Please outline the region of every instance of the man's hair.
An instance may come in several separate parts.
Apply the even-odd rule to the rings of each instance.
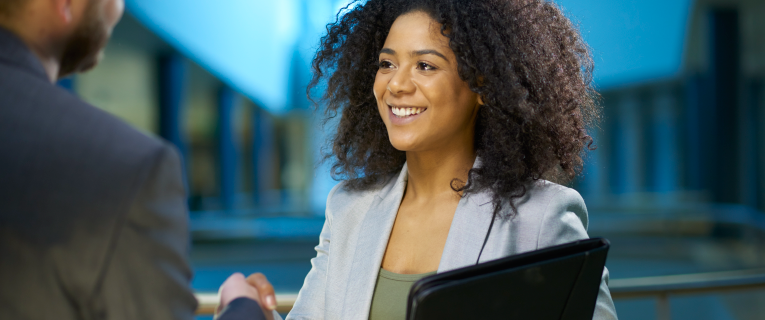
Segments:
[[[13,15],[29,1],[27,0],[0,0],[0,17],[4,17],[7,18]]]

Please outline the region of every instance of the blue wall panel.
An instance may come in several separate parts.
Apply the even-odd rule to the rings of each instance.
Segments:
[[[222,207],[228,210],[234,209],[236,199],[236,195],[238,191],[239,163],[238,140],[234,131],[234,113],[238,100],[238,94],[229,87],[222,87],[219,92],[218,97],[218,113],[217,136],[219,183],[219,191]]]
[[[182,128],[183,111],[186,100],[187,86],[187,63],[185,57],[176,54],[159,58],[159,97],[160,101],[159,108],[159,132],[160,136],[174,145],[179,151],[184,162],[187,154],[186,138]]]
[[[595,81],[599,88],[604,89],[657,79],[668,78],[678,75],[682,66],[685,39],[693,0],[675,0],[669,1],[655,0],[556,0],[572,20],[579,24],[584,38],[593,50],[595,64]]]

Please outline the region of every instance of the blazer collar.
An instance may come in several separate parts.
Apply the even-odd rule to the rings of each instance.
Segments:
[[[0,63],[11,65],[24,70],[49,82],[50,81],[40,61],[20,38],[7,29],[0,27]]]
[[[346,285],[345,296],[342,308],[343,312],[342,319],[367,319],[370,311],[371,301],[377,277],[390,235],[405,189],[408,171],[405,163],[398,177],[393,179],[380,190],[370,206],[363,219],[355,243],[355,251],[352,257],[351,272]]]
[[[367,319],[369,313],[377,277],[393,225],[404,194],[408,173],[407,165],[405,163],[397,178],[393,179],[380,190],[363,219],[357,236],[349,280],[346,286],[342,319]],[[493,206],[491,206],[491,196],[487,191],[462,198],[457,207],[437,271],[442,272],[474,264],[478,256],[493,216]],[[476,159],[473,168],[479,167],[481,163],[480,159]],[[486,260],[482,255],[482,261]]]
[[[439,273],[475,264],[477,260],[493,218],[493,207],[491,204],[491,194],[487,192],[482,192],[463,197],[460,201],[454,215],[440,261],[438,269]],[[486,261],[487,254],[481,255],[481,261]]]

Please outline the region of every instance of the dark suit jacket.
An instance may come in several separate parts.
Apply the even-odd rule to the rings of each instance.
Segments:
[[[185,192],[179,158],[173,148],[157,139],[140,133],[126,124],[50,83],[39,61],[20,39],[0,27],[0,319],[193,319],[197,303],[190,287],[191,272],[187,259],[190,244]]]

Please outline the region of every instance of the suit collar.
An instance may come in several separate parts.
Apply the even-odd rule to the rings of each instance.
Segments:
[[[403,198],[403,191],[405,190],[405,186],[408,179],[408,167],[405,162],[399,174],[395,179],[391,179],[387,184],[383,186],[377,194],[377,198],[384,199],[398,196]],[[401,194],[396,193],[398,189],[401,189]]]
[[[438,272],[443,272],[476,264],[483,245],[494,217],[494,207],[492,203],[492,195],[490,191],[485,190],[467,196],[461,199],[453,219],[439,266]],[[483,166],[480,158],[476,158],[473,169]],[[480,257],[482,262],[490,260],[489,255],[485,254]]]
[[[355,243],[355,251],[352,257],[351,273],[344,294],[342,319],[367,319],[377,277],[390,235],[405,189],[408,173],[406,163],[397,178],[393,179],[380,190],[363,218]]]
[[[50,81],[47,74],[40,61],[22,40],[10,31],[4,28],[0,27],[0,63],[10,65],[24,70],[39,77],[43,78],[46,82]]]
[[[479,192],[462,198],[459,203],[454,215],[441,258],[438,269],[439,273],[475,264],[477,260],[489,227],[493,218],[493,207],[491,204],[491,195],[487,192]],[[482,261],[485,261],[486,255],[482,255]]]

